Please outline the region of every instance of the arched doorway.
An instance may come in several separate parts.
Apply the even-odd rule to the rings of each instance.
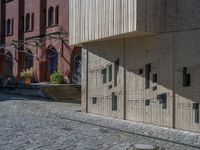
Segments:
[[[26,54],[25,55],[25,69],[28,69],[33,68],[33,55],[31,51],[32,50],[28,50]]]
[[[51,48],[50,50],[49,48],[48,59],[48,74],[50,75],[57,71],[58,71],[58,54],[55,48]]]
[[[81,73],[82,63],[82,59],[80,55],[78,55],[74,57],[73,64],[72,80],[72,83],[75,84],[81,84]]]
[[[0,63],[1,61],[0,66],[0,77],[3,77],[5,74],[5,58],[4,49],[0,49]]]
[[[8,77],[12,77],[13,75],[13,57],[11,52],[8,52],[6,55],[6,74]]]

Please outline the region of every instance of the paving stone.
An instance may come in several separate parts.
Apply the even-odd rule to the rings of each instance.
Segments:
[[[132,122],[100,116],[89,114],[85,114],[78,111],[80,109],[80,105],[63,103],[50,102],[44,99],[28,98],[15,95],[8,95],[0,93],[0,146],[0,150],[13,150],[17,149],[22,150],[59,150],[97,150],[127,150],[131,145],[138,144],[149,144],[158,146],[160,150],[194,150],[199,148],[197,148],[181,144],[177,144],[176,142],[194,145],[200,145],[200,134],[196,133],[159,127],[158,126],[142,124],[143,123]],[[164,140],[172,140],[170,141],[166,141]]]

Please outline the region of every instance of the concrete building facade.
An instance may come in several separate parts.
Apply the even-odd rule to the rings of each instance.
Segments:
[[[96,114],[158,125],[186,130],[200,131],[200,114],[199,109],[200,97],[199,93],[200,85],[200,71],[199,67],[200,45],[198,41],[200,34],[199,26],[200,14],[199,10],[200,4],[199,0],[150,0],[95,0],[70,0],[70,44],[83,46],[82,51],[82,111]],[[78,11],[74,11],[76,7]]]
[[[76,59],[79,58],[79,63],[81,63],[81,48],[77,47],[69,47],[69,15],[68,10],[69,4],[68,0],[1,0],[1,54],[0,58],[2,63],[1,64],[0,75],[8,77],[8,76],[20,78],[20,74],[23,69],[28,69],[33,68],[34,73],[34,77],[33,82],[45,82],[50,80],[50,76],[53,72],[58,71],[63,73],[66,78],[71,82],[80,84],[80,68],[74,67],[76,63]]]

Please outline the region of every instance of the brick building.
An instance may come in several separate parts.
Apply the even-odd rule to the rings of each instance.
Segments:
[[[104,0],[70,0],[70,43],[76,45],[82,44],[82,68],[83,72],[82,81],[82,111],[113,117],[165,126],[170,127],[187,130],[200,131],[200,91],[200,45],[199,41],[200,37],[200,10],[200,1],[198,0]]]
[[[81,49],[78,47],[71,47],[68,45],[69,27],[69,19],[68,7],[69,3],[68,0],[1,0],[1,21],[0,30],[1,34],[0,45],[1,52],[0,59],[1,62],[0,67],[0,75],[7,77],[11,76],[16,77],[20,77],[20,72],[25,69],[33,68],[34,72],[34,82],[40,82],[49,81],[51,74],[57,70],[63,73],[71,82],[76,83],[80,83],[81,57]]]

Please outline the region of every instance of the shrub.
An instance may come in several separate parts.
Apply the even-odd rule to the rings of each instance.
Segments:
[[[62,73],[58,72],[54,72],[50,77],[50,82],[53,84],[63,84],[64,82],[64,75]]]

